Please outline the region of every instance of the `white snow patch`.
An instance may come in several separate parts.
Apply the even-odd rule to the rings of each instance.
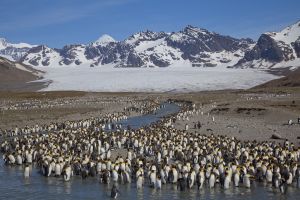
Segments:
[[[114,68],[110,65],[90,68],[87,65],[77,66],[44,67],[38,68],[46,72],[43,81],[51,80],[53,81],[48,87],[42,90],[48,91],[69,90],[108,92],[130,91],[137,92],[161,92],[172,91],[177,92],[181,91],[185,92],[192,91],[215,90],[226,89],[245,89],[279,77],[261,71],[248,69],[236,69],[216,68],[194,68],[187,63],[180,66],[177,62],[177,65],[165,68]]]
[[[5,38],[0,38],[0,50],[6,48],[7,47],[7,43]]]
[[[247,62],[242,65],[243,68],[247,68],[264,69],[276,69],[285,68],[289,68],[290,70],[299,68],[300,66],[300,58],[295,58],[297,59],[287,61],[283,61],[278,63],[273,63],[269,61],[262,59],[264,60],[256,60]]]
[[[33,45],[25,43],[11,43],[7,42],[5,38],[0,38],[0,50],[3,49],[8,48],[6,47],[22,48],[31,48],[36,46],[38,45]]]
[[[274,65],[273,68],[283,68],[288,67],[292,69],[296,69],[296,68],[300,67],[300,58],[297,58],[293,60],[285,61],[281,62]]]
[[[170,39],[173,41],[177,42],[181,42],[185,40],[187,38],[186,35],[183,34],[183,33],[177,32],[179,33],[175,33],[170,36]]]
[[[116,40],[114,38],[107,34],[102,35],[98,40],[97,40],[92,44],[95,45],[106,46],[108,44],[112,42],[116,42]]]
[[[284,29],[280,32],[277,33],[275,32],[266,33],[268,34],[274,39],[278,41],[282,41],[287,44],[291,44],[291,43],[296,41],[300,36],[300,20],[299,22]]]
[[[10,44],[8,45],[16,48],[31,48],[36,46],[38,45],[32,45],[25,43],[19,43],[15,44]]]
[[[135,51],[139,53],[144,51],[148,49],[156,46],[160,44],[164,41],[164,38],[161,39],[160,39],[153,41],[144,41],[140,42],[140,44],[139,45],[135,47]]]

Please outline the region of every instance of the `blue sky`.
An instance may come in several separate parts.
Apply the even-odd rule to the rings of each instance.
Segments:
[[[97,39],[103,34],[108,34],[118,40],[122,40],[136,32],[148,29],[155,31],[179,31],[188,24],[203,28],[223,34],[240,38],[245,37],[257,39],[261,33],[268,31],[276,31],[299,20],[300,20],[300,0],[184,0],[77,0],[0,0],[0,37],[6,38],[12,42],[25,42],[33,44],[45,44],[51,47],[61,47],[66,44],[75,43],[88,43]]]

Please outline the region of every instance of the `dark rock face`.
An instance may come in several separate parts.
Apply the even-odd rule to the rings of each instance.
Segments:
[[[69,65],[73,63],[72,60],[65,58],[58,63],[61,65],[66,64],[64,65]]]
[[[75,59],[76,57],[76,55],[72,50],[78,46],[81,46],[79,45],[66,45],[68,46],[64,46],[59,52],[62,57],[69,59]]]
[[[40,59],[41,61],[41,57],[38,57],[32,60],[28,61],[31,65],[36,66],[40,65],[39,64]]]
[[[170,65],[170,64],[169,62],[164,60],[159,57],[160,56],[156,54],[152,54],[151,56],[150,54],[150,59],[154,65],[158,66],[159,67],[166,67]]]
[[[249,51],[245,52],[244,58],[243,58],[235,65],[238,66],[244,64],[245,62],[257,60],[264,60],[268,61],[272,63],[277,63],[285,60],[286,61],[291,60],[295,58],[293,55],[293,50],[287,45],[280,41],[276,41],[268,35],[266,34],[262,34],[259,39],[257,43],[254,47],[254,48]],[[298,47],[297,45],[299,44],[295,44],[296,49]]]
[[[144,63],[142,59],[137,55],[131,52],[130,52],[127,58],[127,60],[126,65],[129,66],[136,67],[140,67],[144,65]]]
[[[96,47],[90,45],[86,47],[85,50],[85,54],[86,58],[90,60],[90,59],[94,59],[100,56],[101,55],[101,51]]]
[[[126,41],[130,41],[133,40],[133,41],[135,40],[132,45],[135,46],[139,45],[140,42],[145,41],[154,41],[168,36],[168,34],[163,32],[155,32],[147,30],[148,31],[142,32],[140,32],[129,37]]]
[[[257,43],[254,48],[250,51],[246,52],[245,55],[244,59],[247,61],[257,60],[260,59],[264,59],[273,62],[278,62],[283,61],[284,57],[283,53],[276,43],[270,36],[263,34],[259,39]]]
[[[26,54],[26,55],[21,58],[20,61],[21,62],[27,61],[29,63],[34,66],[38,66],[40,61],[43,66],[49,66],[51,63],[51,61],[49,57],[48,58],[48,54],[50,54],[54,52],[57,52],[57,50],[49,48],[48,47],[43,45],[39,45],[39,46],[34,47],[29,50]],[[31,55],[29,54],[33,54],[35,55],[32,59],[28,59],[27,56],[27,55]]]
[[[232,67],[265,67],[270,68],[275,65],[282,62],[292,61],[296,59],[296,58],[300,58],[300,34],[299,29],[300,25],[299,21],[298,23],[287,27],[280,32],[273,32],[262,34],[258,40],[255,46],[250,50],[245,52],[244,57],[235,65]],[[298,35],[298,39],[295,38],[295,34]],[[268,61],[266,65],[264,61]],[[293,40],[297,40],[294,43]],[[252,62],[256,60],[258,62]]]
[[[42,61],[43,66],[49,66],[50,64],[50,59],[46,59]]]
[[[32,52],[32,54],[41,53],[43,51],[43,47],[45,46],[41,45],[39,46],[37,46],[30,49],[27,53],[27,54],[31,54]],[[38,66],[39,64],[40,59],[41,61],[41,56],[37,56],[37,57],[34,58],[36,59],[32,59],[27,62],[34,66]],[[21,58],[20,61],[20,62],[24,62],[26,60],[26,56],[25,56]]]
[[[128,45],[122,42],[118,43],[114,43],[109,45],[108,46],[99,48],[99,50],[101,53],[100,57],[98,59],[97,64],[101,63],[102,65],[106,64],[115,63],[118,61],[122,62],[125,67],[126,65],[126,61],[124,60],[128,57],[129,53],[133,51],[131,46]],[[134,57],[132,54],[131,58],[134,59]],[[132,62],[134,62],[133,59]]]
[[[78,60],[75,60],[75,64],[78,65],[82,64],[82,62]]]
[[[229,51],[233,52],[239,49],[244,49],[248,48],[250,44],[255,43],[250,39],[244,39],[240,40],[232,38],[228,36],[224,36],[214,33],[212,33],[204,29],[200,29],[192,26],[187,26],[184,30],[178,33],[174,33],[169,36],[166,40],[168,45],[172,47],[180,49],[183,53],[182,58],[186,60],[190,60],[193,62],[201,62],[202,58],[201,53],[204,52],[212,52]],[[179,39],[173,40],[175,34]],[[197,57],[194,55],[201,55]]]
[[[45,47],[44,45],[41,45],[34,47],[29,50],[28,53],[28,54],[33,53],[37,53],[42,52]]]
[[[30,49],[31,48],[17,48],[11,47],[9,46],[4,49],[0,50],[0,55],[7,55],[12,57],[15,61],[19,61]]]
[[[300,58],[300,40],[299,38],[296,42],[292,43],[292,47],[293,46],[295,51],[298,58]]]
[[[79,47],[85,47],[82,45],[65,45],[61,50],[57,50],[60,54],[61,57],[64,58],[60,63],[61,64],[69,65],[73,63],[75,63],[77,65],[81,64],[81,61],[79,61],[76,53],[76,49]]]

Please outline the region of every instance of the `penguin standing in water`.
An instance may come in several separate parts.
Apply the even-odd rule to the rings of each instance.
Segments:
[[[287,183],[290,177],[290,174],[287,168],[286,167],[283,169],[282,176],[280,182],[279,188],[281,193],[284,194],[286,194],[287,190],[287,187],[288,183]]]
[[[185,190],[187,186],[187,182],[185,177],[180,174],[177,185],[177,189],[179,189],[181,191],[185,191]]]
[[[86,179],[87,178],[89,174],[88,175],[88,170],[86,166],[85,165],[82,169],[81,173],[82,179]]]
[[[219,176],[219,180],[221,187],[225,188],[224,187],[225,177],[226,176],[225,173],[221,173]]]
[[[24,176],[25,178],[29,178],[30,174],[30,170],[29,165],[26,165],[24,171]]]
[[[248,173],[244,175],[243,178],[243,183],[246,188],[250,188],[251,186],[250,176]]]
[[[70,181],[71,176],[72,172],[72,170],[70,166],[69,165],[65,168],[64,173],[64,181]]]
[[[198,174],[197,173],[196,180],[198,190],[201,189],[202,189],[205,179],[205,175],[203,170],[202,168]]]
[[[297,187],[300,188],[300,167],[299,164],[296,171],[295,178],[297,183]]]
[[[272,183],[273,187],[278,188],[279,188],[280,183],[281,179],[280,181],[281,177],[280,174],[277,172],[275,172],[272,179]]]
[[[153,187],[154,189],[156,182],[156,174],[154,170],[151,171],[153,172],[151,172],[149,177],[150,181],[150,187]]]
[[[287,190],[287,181],[283,178],[281,178],[279,187],[280,191],[282,194],[286,194]]]
[[[214,173],[211,173],[209,179],[209,188],[214,188],[216,179],[216,177]]]
[[[157,176],[156,181],[156,187],[157,189],[161,189],[162,185],[161,177],[159,176]]]
[[[224,189],[229,189],[229,188],[231,181],[231,176],[229,172],[227,170],[225,174],[224,184],[223,185]]]
[[[118,179],[119,175],[117,171],[118,170],[113,169],[112,174],[112,178],[114,182],[118,182]]]
[[[234,185],[235,187],[239,187],[240,177],[240,173],[238,168],[234,175],[234,179],[233,182],[234,180]]]
[[[136,186],[137,184],[137,189],[142,189],[143,185],[143,176],[144,175],[140,174],[137,179]]]
[[[113,184],[113,186],[111,192],[111,198],[116,199],[119,193],[119,189],[118,191],[116,184]]]
[[[101,173],[100,177],[101,175],[101,182],[105,184],[109,184],[110,180],[109,176],[110,176],[108,171],[106,170],[105,170]]]
[[[19,153],[17,156],[17,163],[18,165],[22,165],[23,162],[22,157]]]

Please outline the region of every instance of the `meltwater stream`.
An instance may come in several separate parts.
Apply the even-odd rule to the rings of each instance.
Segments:
[[[141,115],[143,116],[130,117],[126,120],[123,120],[119,122],[118,123],[122,125],[123,128],[126,128],[128,126],[130,126],[130,128],[137,129],[142,127],[151,125],[153,123],[158,121],[164,117],[165,117],[171,114],[177,113],[180,109],[180,108],[178,105],[170,103],[166,103],[162,104],[161,108],[156,111],[155,113],[151,114]]]
[[[83,200],[110,199],[110,192],[112,185],[107,185],[101,184],[98,178],[89,178],[82,181],[81,176],[73,176],[70,182],[64,182],[63,178],[47,177],[42,176],[34,165],[31,168],[32,172],[30,178],[27,179],[23,178],[23,166],[12,166],[4,165],[3,159],[0,159],[0,200],[16,200],[20,199],[39,200],[58,200],[62,199],[71,200]],[[220,200],[231,199],[241,199],[245,200],[249,199],[298,199],[300,195],[300,190],[293,186],[288,187],[287,195],[283,195],[269,185],[264,185],[261,183],[253,182],[250,190],[242,187],[236,188],[233,187],[225,191],[219,187],[212,189],[205,188],[199,191],[195,188],[182,192],[177,190],[175,185],[163,185],[161,190],[157,190],[146,186],[141,190],[136,190],[136,185],[133,181],[131,184],[118,184],[118,188],[120,192],[118,199],[130,200],[137,199],[161,199],[165,200],[178,199],[216,199]],[[151,114],[129,118],[121,122],[123,127],[129,126],[133,128],[137,128],[148,125],[159,120],[163,117],[178,111],[179,107],[174,104],[166,104],[154,114]]]

